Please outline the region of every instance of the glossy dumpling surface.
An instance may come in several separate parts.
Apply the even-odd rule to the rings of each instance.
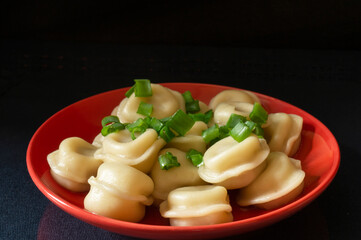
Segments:
[[[253,93],[249,91],[243,90],[224,90],[212,98],[209,104],[209,107],[214,110],[215,110],[217,106],[221,103],[234,102],[238,102],[249,103],[253,105],[256,102],[260,102],[259,98]]]
[[[269,147],[264,139],[260,139],[256,136],[252,134],[240,143],[235,140],[230,136],[223,139],[217,142],[209,148],[206,151],[203,158],[203,165],[199,167],[198,171],[201,178],[207,182],[223,186],[229,189],[234,189],[244,187],[254,180],[265,167],[265,160],[269,153]]]
[[[163,217],[170,218],[170,224],[174,226],[187,226],[206,225],[230,222],[233,220],[232,209],[229,203],[229,199],[227,191],[224,187],[211,185],[205,185],[203,186],[195,186],[178,188],[169,193],[167,200],[160,205],[160,212]]]
[[[84,208],[93,213],[104,216],[121,220],[133,222],[138,222],[145,216],[145,206],[151,205],[153,201],[150,196],[154,188],[154,185],[152,179],[144,173],[130,166],[121,163],[111,162],[104,163],[100,166],[96,177],[91,177],[89,180],[91,187],[89,192],[84,200]]]
[[[268,126],[264,128],[265,137],[272,152],[273,151],[280,151],[285,153],[286,155],[291,156],[297,152],[301,139],[301,132],[303,124],[303,119],[299,116],[294,114],[278,113],[273,113],[268,115]]]
[[[62,186],[72,191],[77,192],[81,192],[89,190],[88,178],[95,175],[99,166],[103,162],[99,159],[95,159],[93,155],[97,149],[95,146],[78,137],[71,137],[63,140],[59,145],[59,149],[51,153],[47,156],[47,160],[49,164],[51,170],[51,174],[56,181]]]
[[[293,200],[302,192],[305,174],[301,167],[301,161],[289,157],[285,154],[281,152],[271,152],[267,159],[267,165],[265,169],[251,184],[244,188],[239,190],[237,198],[237,203],[241,206],[245,206],[254,205],[261,208],[270,209],[276,208],[286,204]]]
[[[239,102],[224,102],[226,103],[222,103],[218,104],[214,111],[214,123],[216,123],[220,125],[226,125],[227,122],[232,113],[246,117],[248,117],[251,112],[253,108],[253,104],[249,103]]]
[[[102,147],[95,153],[95,157],[103,160],[107,162],[121,162],[127,165],[132,166],[144,172],[149,172],[157,158],[159,150],[167,143],[161,138],[159,138],[157,132],[153,129],[148,129],[143,133],[139,135],[133,140],[129,131],[125,129],[118,132],[109,134],[103,139],[102,143]]]

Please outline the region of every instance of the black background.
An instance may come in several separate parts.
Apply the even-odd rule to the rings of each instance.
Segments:
[[[105,231],[82,222],[57,208],[37,190],[26,170],[26,148],[34,132],[49,117],[71,103],[98,93],[131,85],[134,78],[148,78],[155,82],[195,82],[221,84],[251,90],[275,97],[300,107],[322,121],[335,135],[341,150],[341,164],[338,174],[327,190],[315,201],[294,216],[268,227],[228,239],[361,239],[361,202],[359,170],[361,166],[360,134],[361,48],[361,5],[359,1],[146,1],[115,1],[111,2],[69,1],[56,2],[39,0],[35,1],[10,1],[0,4],[1,20],[0,137],[0,213],[0,239],[133,239]]]

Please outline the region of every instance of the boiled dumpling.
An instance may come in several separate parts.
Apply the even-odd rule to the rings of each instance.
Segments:
[[[81,192],[89,190],[89,186],[88,182],[89,177],[95,175],[99,166],[103,161],[99,159],[95,159],[93,155],[97,149],[95,146],[78,137],[71,137],[63,140],[60,144],[59,149],[51,153],[47,156],[47,160],[49,164],[51,174],[56,181],[62,186],[69,190],[76,192]]]
[[[215,109],[214,112],[214,123],[218,124],[219,125],[226,125],[226,124],[230,117],[232,113],[246,117],[248,117],[251,112],[252,112],[254,104],[243,102],[225,102],[223,103],[219,103]]]
[[[198,171],[201,178],[205,181],[214,184],[223,186],[229,189],[235,189],[243,187],[247,185],[253,181],[265,167],[265,160],[269,153],[269,148],[265,140],[257,137],[256,135],[252,134],[241,142],[238,142],[230,136],[223,139],[217,142],[209,148],[207,150],[204,155],[203,160],[204,164],[199,167]]]
[[[271,152],[267,159],[267,167],[251,184],[244,188],[239,190],[237,198],[237,203],[241,206],[248,206],[252,205],[266,209],[273,209],[279,207],[288,203],[295,199],[302,191],[303,189],[305,173],[301,168],[301,161],[289,157],[285,154],[281,152]]]
[[[284,152],[286,155],[291,156],[297,152],[301,139],[301,132],[303,123],[303,119],[299,116],[294,114],[278,113],[272,113],[274,114],[269,114],[268,119],[268,126],[264,128],[264,134],[269,146],[271,151],[277,151]]]
[[[157,201],[158,204],[160,199],[161,201],[166,200],[168,193],[173,190],[180,187],[188,186],[201,185],[206,184],[199,176],[197,167],[192,164],[190,160],[186,159],[186,153],[180,150],[173,148],[166,148],[159,152],[159,155],[166,154],[164,153],[169,152],[177,157],[178,162],[180,163],[180,167],[174,167],[170,169],[166,170],[161,170],[159,163],[154,164],[150,175],[154,182],[155,187],[154,188],[153,196]]]
[[[219,93],[214,97],[210,100],[209,107],[214,110],[215,110],[217,106],[221,103],[236,102],[249,103],[253,105],[256,102],[260,102],[259,98],[253,93],[249,91],[243,90],[238,90],[234,89],[236,90],[225,90]]]
[[[96,177],[92,177],[88,180],[91,187],[89,192],[84,199],[84,208],[93,213],[103,216],[131,222],[138,222],[145,216],[145,206],[151,205],[153,201],[150,196],[154,188],[154,185],[152,179],[144,173],[132,167],[121,163],[104,163],[100,166]]]
[[[130,123],[135,121],[140,118],[145,117],[137,112],[140,102],[148,103],[153,105],[153,111],[150,117],[154,117],[160,119],[171,116],[179,109],[185,110],[185,102],[181,93],[162,86],[158,84],[151,84],[153,95],[150,97],[135,97],[134,93],[128,98],[123,99],[119,105],[113,111],[119,118],[120,122],[125,123]]]
[[[232,210],[231,206],[229,203],[229,199],[227,191],[224,187],[211,185],[206,185],[202,186],[193,186],[178,188],[169,193],[167,200],[160,205],[160,212],[163,217],[170,219],[170,224],[173,226],[190,226],[207,225],[225,223],[233,221]]]
[[[189,151],[190,149],[194,149],[202,153],[204,153],[206,149],[206,144],[202,136],[202,131],[206,130],[207,128],[207,124],[201,121],[196,121],[192,128],[183,136],[178,136],[173,138],[171,141],[166,144],[166,147],[176,148],[181,150],[185,152]]]
[[[158,154],[160,150],[166,143],[162,138],[158,137],[158,133],[153,129],[148,129],[143,133],[139,135],[133,140],[130,132],[126,129],[118,132],[110,134],[103,138],[102,147],[95,153],[95,157],[100,159],[104,159],[105,162],[121,162],[127,165],[132,166],[146,173],[149,172],[157,158]]]

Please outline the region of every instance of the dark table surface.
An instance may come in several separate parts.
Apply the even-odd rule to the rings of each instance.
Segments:
[[[228,237],[227,239],[361,239],[361,187],[360,183],[361,155],[361,125],[359,121],[361,114],[361,53],[358,51],[254,49],[246,49],[231,47],[115,45],[107,44],[78,44],[59,42],[3,41],[1,51],[0,108],[0,239],[136,239],[106,231],[83,222],[62,211],[41,194],[32,181],[26,169],[26,152],[29,141],[36,130],[46,119],[61,109],[74,102],[98,93],[131,85],[134,78],[148,78],[155,82],[195,82],[221,84],[251,90],[281,99],[299,107],[313,115],[325,124],[333,133],[338,141],[341,151],[341,164],[335,179],[322,195],[301,211],[290,217],[268,227],[241,235]]]

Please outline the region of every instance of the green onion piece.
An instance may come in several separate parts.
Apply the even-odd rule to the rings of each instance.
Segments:
[[[186,112],[189,113],[195,113],[200,111],[199,100],[194,100],[193,102],[187,103],[186,104]]]
[[[153,110],[153,105],[151,104],[146,103],[142,101],[141,101],[138,107],[137,113],[145,116],[150,116],[152,114]]]
[[[191,129],[195,122],[192,118],[191,118],[185,113],[181,110],[180,109],[175,113],[173,114],[171,118],[166,124],[168,127],[172,129],[180,135],[183,136]]]
[[[256,123],[252,121],[247,121],[246,120],[245,125],[247,125],[247,127],[249,127],[252,132],[255,128],[256,126]]]
[[[148,125],[159,133],[162,128],[164,125],[159,119],[152,117],[149,122]]]
[[[159,134],[159,136],[164,139],[167,143],[171,141],[175,136],[175,134],[170,130],[168,126],[164,126],[160,129]]]
[[[194,149],[189,150],[186,154],[186,158],[191,161],[194,166],[198,167],[203,164],[203,157],[202,153]]]
[[[229,136],[230,131],[228,127],[226,126],[223,126],[219,127],[219,139],[222,139]]]
[[[236,126],[239,122],[244,122],[246,121],[246,117],[233,113],[232,113],[229,118],[226,124],[226,125],[228,128],[232,128]]]
[[[152,90],[150,80],[146,79],[135,79],[135,90],[134,88],[135,96],[138,97],[148,97],[152,96]]]
[[[180,165],[180,164],[177,159],[172,153],[168,152],[167,152],[164,154],[159,156],[158,159],[160,166],[162,170],[167,170],[173,167],[179,167]]]
[[[185,101],[185,103],[190,103],[194,101],[194,100],[190,91],[189,90],[185,92],[182,94],[182,95]]]
[[[128,99],[132,94],[134,92],[135,86],[134,84],[125,94],[125,95]]]
[[[254,103],[253,109],[249,116],[250,119],[254,122],[260,125],[261,125],[267,122],[268,117],[268,113],[267,112],[262,106],[260,103],[256,102],[257,103]]]
[[[162,119],[159,120],[164,124],[165,124],[171,119],[171,115],[170,117],[166,117]]]
[[[261,127],[261,125],[260,127],[257,123],[253,131],[259,138],[264,138],[264,131]]]
[[[119,122],[115,123],[107,125],[106,125],[102,128],[101,133],[104,136],[106,136],[111,133],[116,132],[117,132],[124,129],[125,128],[124,124],[123,124]]]
[[[133,140],[136,139],[135,133],[140,133],[140,134],[145,132],[148,127],[148,125],[144,119],[140,118],[133,123],[127,125],[126,128],[127,129],[131,132],[131,135]]]
[[[208,124],[211,119],[212,119],[213,115],[213,110],[211,109],[204,113],[205,117],[204,122]]]
[[[101,123],[103,127],[109,124],[115,123],[119,123],[120,122],[118,117],[113,115],[105,117],[104,117],[101,122]]]
[[[209,110],[205,113],[188,113],[188,117],[189,116],[195,121],[202,121],[206,123],[207,125],[213,116],[213,111],[211,110]]]
[[[238,142],[240,142],[247,138],[252,132],[250,128],[244,123],[243,122],[239,122],[230,132],[230,135]]]
[[[220,133],[219,132],[219,128],[217,124],[216,124],[211,127],[207,129],[202,132],[202,136],[205,142],[208,143],[212,141],[213,140],[218,138]]]

